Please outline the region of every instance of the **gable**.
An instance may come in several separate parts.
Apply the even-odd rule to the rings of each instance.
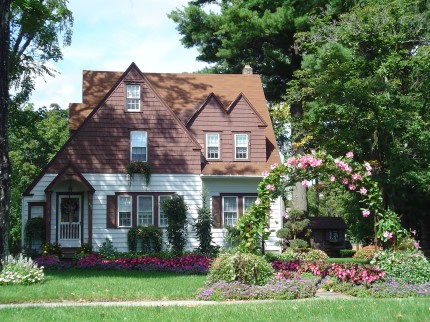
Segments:
[[[200,147],[184,126],[156,93],[136,66],[133,63],[99,104],[89,115],[49,165],[47,172],[56,173],[62,169],[67,163],[72,162],[83,173],[124,173],[126,165],[130,162],[130,131],[146,131],[148,136],[148,162],[150,162],[153,173],[200,173]],[[125,89],[127,83],[139,84],[141,89],[141,112],[125,112]]]

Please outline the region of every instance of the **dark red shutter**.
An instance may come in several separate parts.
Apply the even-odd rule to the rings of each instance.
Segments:
[[[116,220],[116,201],[117,199],[115,195],[108,195],[107,198],[107,228],[115,228],[117,227]]]
[[[213,223],[213,227],[216,228],[222,228],[222,220],[221,201],[221,197],[219,196],[212,196],[212,209]]]

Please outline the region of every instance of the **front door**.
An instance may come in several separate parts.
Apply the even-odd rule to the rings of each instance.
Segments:
[[[59,195],[59,225],[58,236],[59,242],[62,247],[80,247],[81,235],[81,204],[82,200],[80,195]]]

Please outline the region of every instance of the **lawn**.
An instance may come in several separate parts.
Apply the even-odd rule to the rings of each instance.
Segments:
[[[238,303],[220,304],[199,306],[171,307],[128,307],[124,306],[116,307],[73,307],[51,308],[24,308],[0,309],[0,315],[3,321],[132,321],[279,321],[317,321],[321,322],[328,321],[380,322],[389,321],[428,321],[430,312],[430,299],[354,299],[342,300],[314,299],[287,301]]]
[[[197,289],[203,287],[207,275],[187,275],[163,272],[122,271],[105,270],[74,270],[54,271],[46,270],[45,274],[46,278],[45,283],[28,286],[22,285],[9,285],[1,286],[0,297],[0,303],[7,303],[67,301],[115,301],[138,300],[178,300],[195,299]]]

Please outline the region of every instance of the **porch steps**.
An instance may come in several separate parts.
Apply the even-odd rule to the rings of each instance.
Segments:
[[[78,247],[69,247],[67,248],[63,248],[63,259],[66,260],[72,260],[77,252],[78,251]]]

